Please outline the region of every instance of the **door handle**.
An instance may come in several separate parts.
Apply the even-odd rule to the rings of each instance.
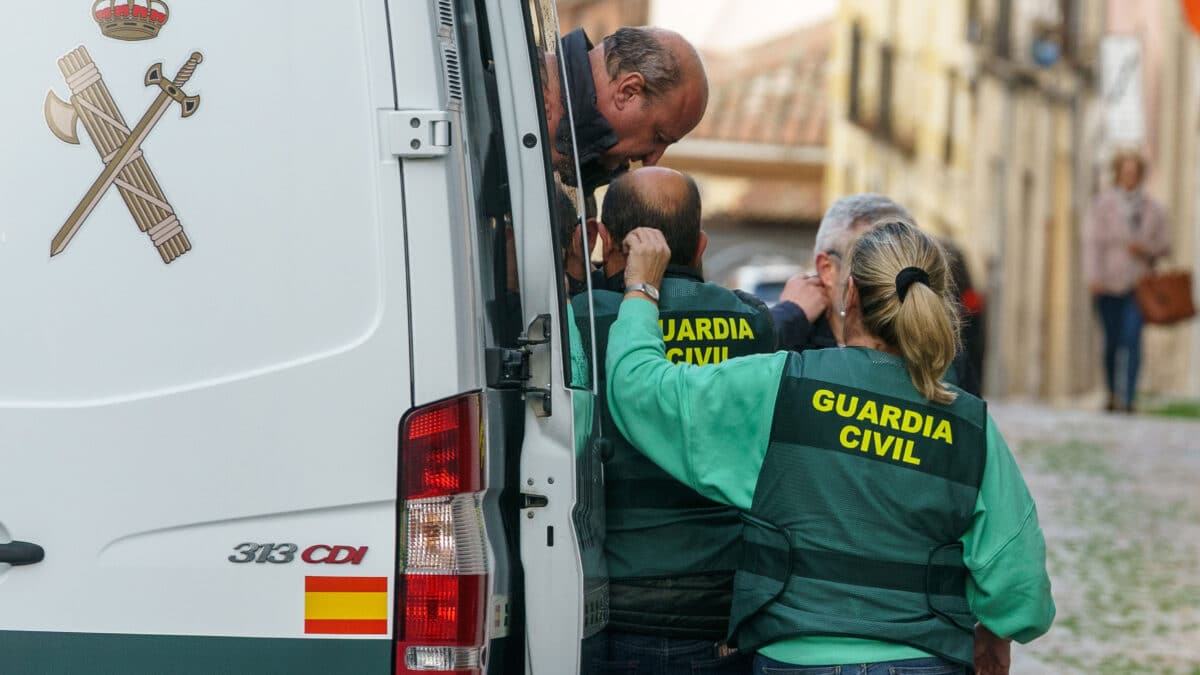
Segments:
[[[15,566],[34,564],[41,562],[44,558],[44,549],[39,545],[27,542],[13,541],[9,543],[0,544],[0,563],[5,563]]]

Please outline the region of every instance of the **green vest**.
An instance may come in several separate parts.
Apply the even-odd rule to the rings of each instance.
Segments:
[[[676,480],[640,453],[620,434],[605,403],[600,416],[602,432],[611,450],[605,462],[606,539],[605,548],[610,578],[610,628],[622,631],[701,639],[721,639],[727,632],[733,576],[739,557],[740,520],[736,509],[708,500]],[[733,357],[775,350],[775,332],[769,313],[760,301],[694,278],[668,275],[661,290],[660,319],[668,358],[676,363],[713,364]],[[605,358],[609,329],[617,317],[623,295],[609,291],[593,291],[592,302],[596,318],[597,356]],[[584,343],[590,343],[588,295],[578,295],[572,301]],[[601,367],[598,401],[606,402],[604,371]]]
[[[971,525],[986,458],[986,410],[984,402],[960,391],[952,405],[932,404],[919,395],[898,358],[860,347],[806,352],[789,358],[780,384],[768,449],[758,479],[751,510],[745,514],[743,555],[736,578],[730,632],[741,649],[755,649],[785,639],[809,635],[856,637],[904,644],[968,665],[973,664],[973,616],[966,601],[966,572],[959,540]]]

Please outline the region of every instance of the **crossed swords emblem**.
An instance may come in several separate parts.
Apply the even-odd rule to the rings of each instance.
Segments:
[[[45,100],[45,118],[52,133],[64,142],[78,144],[77,125],[81,121],[101,157],[104,168],[52,240],[51,257],[63,251],[110,187],[115,183],[130,213],[141,231],[148,235],[165,263],[169,263],[190,250],[191,244],[145,159],[141,145],[172,103],[179,103],[183,118],[193,115],[199,104],[199,96],[189,96],[182,89],[202,60],[200,52],[193,52],[172,81],[164,76],[161,63],[154,64],[145,75],[144,85],[161,89],[157,97],[131,130],[125,122],[98,70],[85,48],[81,46],[59,59],[58,64],[71,91],[70,102],[64,102],[51,89]]]

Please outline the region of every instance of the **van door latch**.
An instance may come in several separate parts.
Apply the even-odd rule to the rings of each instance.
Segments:
[[[549,383],[545,387],[529,386],[533,376],[531,356],[535,349],[543,348],[550,343],[551,320],[549,314],[540,314],[531,321],[525,333],[517,338],[519,348],[492,347],[485,349],[485,372],[488,386],[497,389],[520,389],[528,400],[540,402],[537,416],[546,416],[551,414],[551,401]]]
[[[432,158],[446,155],[452,144],[452,112],[438,110],[382,110],[381,115],[381,130],[384,143],[388,153],[401,158]]]
[[[512,389],[523,388],[525,383],[531,378],[531,372],[529,360],[529,352],[524,349],[515,349],[499,347],[490,347],[485,349],[485,366],[487,386],[498,389]]]

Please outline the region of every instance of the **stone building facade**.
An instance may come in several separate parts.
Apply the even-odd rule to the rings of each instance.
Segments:
[[[1081,227],[1090,199],[1107,178],[1102,170],[1113,149],[1106,139],[1100,84],[1099,44],[1124,12],[1149,43],[1168,32],[1155,66],[1143,66],[1151,145],[1172,156],[1149,187],[1172,210],[1178,264],[1193,265],[1196,207],[1172,195],[1190,179],[1194,202],[1195,163],[1181,158],[1194,144],[1195,128],[1185,134],[1181,121],[1195,105],[1194,39],[1171,28],[1173,2],[1130,3],[1075,0],[844,0],[837,16],[830,72],[832,109],[825,200],[862,190],[887,193],[908,206],[923,226],[963,247],[977,286],[986,291],[988,352],[984,382],[988,394],[1068,401],[1096,394],[1100,385],[1100,334],[1081,275]],[[1144,388],[1173,395],[1197,393],[1197,343],[1191,327],[1149,330]],[[1143,5],[1140,14],[1119,6]]]

